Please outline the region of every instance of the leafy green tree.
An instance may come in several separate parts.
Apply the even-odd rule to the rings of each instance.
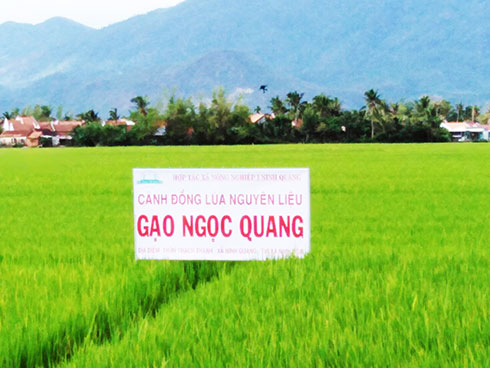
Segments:
[[[210,125],[210,112],[208,108],[205,104],[201,102],[197,108],[195,119],[194,132],[193,136],[195,141],[199,144],[209,144],[214,141],[213,132]]]
[[[174,144],[183,144],[192,142],[196,124],[197,122],[195,108],[190,99],[176,98],[173,95],[168,102],[166,111],[164,113],[164,119],[166,122],[166,135],[169,143]]]
[[[27,116],[32,116],[38,121],[45,121],[52,120],[52,109],[50,106],[44,105],[35,105],[34,108],[27,106],[22,110],[22,115]]]
[[[148,144],[161,144],[164,137],[159,138],[155,136],[156,131],[165,125],[164,115],[155,107],[149,107],[150,103],[147,99],[139,96],[131,100],[135,105],[136,110],[130,112],[129,119],[136,123],[131,130],[129,136],[130,143],[135,145]],[[134,102],[138,100],[138,104]]]
[[[52,119],[52,111],[53,111],[52,107],[46,105],[42,105],[41,108],[41,115],[39,116],[39,120],[43,121]]]
[[[233,106],[232,112],[229,123],[229,127],[226,133],[226,144],[241,144],[252,143],[251,135],[254,125],[250,124],[249,117],[251,112],[248,106],[245,105],[238,101]]]
[[[321,117],[315,108],[314,105],[306,106],[303,116],[303,124],[300,128],[300,132],[301,132],[305,142],[314,142],[318,127],[320,125],[320,121]]]
[[[74,129],[72,133],[72,141],[75,146],[96,146],[101,143],[102,135],[102,126],[95,122],[90,122],[83,126],[79,126]]]
[[[128,144],[128,140],[126,128],[124,125],[120,125],[116,126],[112,125],[106,125],[100,129],[100,134],[99,143],[100,145],[109,146],[122,146]]]
[[[223,88],[219,88],[213,92],[212,102],[210,108],[210,116],[209,121],[211,129],[214,133],[215,144],[222,144],[226,142],[227,131],[230,127],[232,111],[233,102],[227,100],[225,92]]]
[[[261,127],[261,134],[262,136],[260,142],[263,143],[282,143],[291,142],[294,136],[293,133],[293,129],[290,118],[285,115],[277,115],[274,119],[270,120],[266,120],[264,124]]]

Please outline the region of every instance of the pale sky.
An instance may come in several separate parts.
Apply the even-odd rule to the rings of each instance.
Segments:
[[[37,24],[55,16],[59,16],[71,19],[77,22],[96,28],[100,28],[129,18],[135,15],[143,14],[156,9],[174,6],[184,0],[70,0],[0,0],[0,24],[9,21],[24,23]]]

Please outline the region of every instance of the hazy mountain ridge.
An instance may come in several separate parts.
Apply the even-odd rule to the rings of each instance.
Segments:
[[[490,52],[487,48],[490,31],[485,25],[485,14],[490,14],[490,4],[477,0],[462,3],[455,0],[412,1],[364,3],[335,0],[329,1],[309,0],[284,6],[279,0],[261,1],[188,0],[172,8],[157,10],[96,31],[60,17],[35,26],[9,23],[0,25],[0,91],[0,109],[37,103],[60,104],[73,111],[94,108],[104,114],[111,107],[128,108],[130,98],[139,93],[156,99],[164,88],[188,95],[210,94],[213,87],[223,85],[230,91],[244,91],[251,106],[258,104],[265,108],[272,96],[295,89],[310,95],[321,92],[337,96],[351,107],[360,107],[364,90],[378,88],[383,97],[391,99],[416,98],[423,94],[438,95],[458,101],[484,104],[489,99]],[[265,95],[258,91],[259,84],[269,84],[269,92]]]

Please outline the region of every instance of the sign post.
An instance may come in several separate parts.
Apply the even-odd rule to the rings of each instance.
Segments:
[[[310,250],[310,184],[309,169],[279,169],[133,169],[134,215],[135,255],[137,259],[174,260],[228,260],[239,261],[277,259],[292,256],[303,258]]]

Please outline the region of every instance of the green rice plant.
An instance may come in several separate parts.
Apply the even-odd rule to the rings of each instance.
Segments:
[[[0,276],[0,366],[53,366],[58,364],[77,367],[248,366],[488,366],[490,340],[489,301],[490,259],[488,230],[490,198],[487,164],[490,154],[487,145],[442,144],[438,145],[326,145],[108,148],[52,150],[0,150]],[[233,263],[183,262],[135,262],[133,247],[131,172],[132,167],[310,167],[312,200],[312,252],[304,259],[242,263],[232,268]]]
[[[100,342],[117,336],[136,320],[154,312],[174,295],[214,278],[231,267],[233,263],[173,262],[135,262],[132,235],[132,197],[131,166],[138,165],[136,161],[128,165],[102,160],[95,165],[99,151],[67,150],[35,150],[31,151],[3,150],[0,154],[1,217],[0,226],[0,366],[50,366],[71,356],[74,348],[86,340]]]
[[[161,308],[156,316],[140,321],[119,340],[97,345],[90,343],[81,348],[67,365],[75,367],[248,366],[373,366],[378,367],[407,366],[488,366],[490,339],[489,307],[490,253],[488,249],[489,181],[485,162],[490,158],[489,148],[466,145],[357,145],[353,146],[306,146],[249,148],[246,166],[282,166],[310,166],[312,178],[312,252],[307,258],[243,264],[218,280],[182,294]],[[257,157],[256,152],[267,153],[267,158]]]

